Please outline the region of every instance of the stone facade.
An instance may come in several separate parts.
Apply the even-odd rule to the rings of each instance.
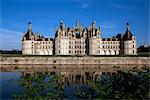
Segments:
[[[94,20],[92,23],[88,28],[83,28],[83,26],[78,23],[80,22],[76,22],[76,26],[75,28],[65,27],[65,25],[62,20],[58,29],[55,34],[55,38],[54,39],[50,38],[45,38],[42,36],[36,33],[33,34],[32,29],[31,23],[28,24],[28,31],[25,33],[24,34],[22,42],[22,54],[25,55],[117,55],[121,54],[128,55],[135,55],[137,54],[136,47],[136,37],[132,35],[131,31],[130,30],[130,26],[128,22],[127,24],[127,28],[125,33],[122,37],[121,34],[116,34],[118,35],[111,37],[113,38],[101,38],[100,33],[101,35],[101,32],[100,27],[96,28],[96,23]]]
[[[53,53],[53,39],[51,38],[45,38],[37,33],[33,34],[32,29],[31,23],[29,23],[28,26],[28,31],[25,33],[24,34],[22,42],[22,54],[25,55],[52,55]]]

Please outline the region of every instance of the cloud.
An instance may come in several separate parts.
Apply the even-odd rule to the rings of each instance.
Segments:
[[[126,4],[116,3],[111,3],[110,6],[120,9],[125,10],[134,10],[135,8],[136,7],[125,5]]]
[[[0,28],[0,49],[5,50],[22,49],[21,48],[22,40],[21,42],[22,38],[23,33],[21,32],[16,31],[3,28]]]
[[[86,4],[83,4],[82,3],[81,8],[87,8],[89,5],[85,3]]]
[[[79,5],[79,7],[84,9],[89,7],[90,4],[90,0],[77,0],[73,1],[78,5]]]
[[[116,28],[116,24],[114,23],[103,21],[105,22],[102,22],[100,26],[101,26],[102,29],[112,29]]]

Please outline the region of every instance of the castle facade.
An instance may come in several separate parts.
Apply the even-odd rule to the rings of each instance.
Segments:
[[[99,26],[97,29],[96,24],[96,23],[94,20],[92,23],[88,28],[84,28],[77,22],[76,21],[76,26],[75,28],[65,27],[65,26],[62,20],[60,23],[60,25],[55,34],[55,38],[45,38],[39,34],[37,33],[33,33],[32,30],[32,26],[30,21],[28,24],[28,31],[24,33],[22,41],[22,54],[25,55],[117,55],[121,54],[126,55],[135,55],[137,54],[136,43],[136,37],[132,35],[131,31],[130,30],[130,26],[128,22],[126,26],[126,31],[123,36],[120,34],[116,34],[118,35],[111,37],[113,38],[101,38],[101,31]]]

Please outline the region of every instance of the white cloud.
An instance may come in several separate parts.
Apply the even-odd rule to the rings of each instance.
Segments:
[[[85,3],[86,4],[83,4],[82,3],[81,8],[87,8],[89,5]]]
[[[91,1],[89,0],[75,0],[72,2],[74,2],[78,5],[80,6],[78,7],[85,9],[83,8],[88,8],[90,4]]]
[[[110,6],[120,9],[125,10],[134,10],[135,8],[135,7],[123,4],[117,3],[111,3]]]
[[[116,24],[114,23],[103,21],[105,22],[102,22],[100,26],[101,26],[102,29],[112,29],[116,28]]]
[[[21,42],[22,39],[23,33],[24,32],[20,32],[16,31],[3,28],[0,28],[0,49],[5,50],[20,49],[21,49],[22,40]]]

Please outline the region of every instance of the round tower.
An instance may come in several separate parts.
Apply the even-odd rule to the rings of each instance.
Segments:
[[[28,24],[28,30],[24,35],[22,41],[22,54],[25,55],[30,55],[34,54],[34,44],[32,40],[34,40],[34,38],[32,30],[32,25],[30,21]]]
[[[126,55],[136,55],[137,54],[136,47],[136,37],[132,35],[131,31],[130,30],[130,25],[128,22],[126,25],[126,31],[124,35],[123,36],[123,54]]]
[[[64,34],[66,34],[66,29],[65,29],[63,21],[61,21],[60,24],[60,30],[59,28],[56,34],[58,34],[57,38],[56,36],[55,39],[55,55],[69,55],[69,42],[68,37]]]

